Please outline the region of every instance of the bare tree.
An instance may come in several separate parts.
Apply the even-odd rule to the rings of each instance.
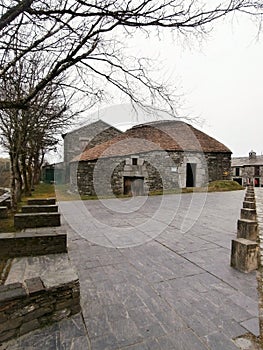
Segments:
[[[186,35],[190,33],[204,33],[210,23],[234,11],[242,11],[252,13],[260,13],[262,5],[259,1],[237,0],[210,1],[194,0],[142,0],[93,0],[88,2],[81,0],[50,0],[18,1],[2,0],[2,18],[0,22],[0,28],[3,28],[0,38],[0,77],[8,71],[20,60],[32,52],[40,51],[44,57],[48,54],[50,65],[46,67],[45,74],[22,99],[14,100],[0,99],[0,108],[26,108],[29,102],[54,79],[67,70],[71,72],[74,81],[66,84],[72,88],[76,88],[87,96],[92,103],[103,98],[106,91],[104,87],[109,83],[129,96],[132,101],[144,105],[163,101],[173,112],[176,100],[174,95],[164,82],[154,82],[149,71],[149,61],[135,57],[126,57],[123,50],[125,43],[133,34],[139,30],[149,34],[154,29],[166,28]]]
[[[23,189],[26,194],[30,194],[33,181],[39,178],[40,170],[45,152],[50,149],[54,148],[57,142],[55,135],[67,125],[67,121],[71,117],[67,112],[67,101],[63,91],[62,81],[57,79],[49,84],[31,100],[27,109],[8,109],[0,111],[0,133],[2,137],[2,144],[9,153],[11,166],[11,200],[13,209],[15,210],[20,199]],[[21,99],[31,90],[37,80],[41,78],[46,65],[42,62],[40,54],[36,53],[25,59],[19,61],[16,66],[2,77],[2,83],[0,87],[0,96],[12,99]]]

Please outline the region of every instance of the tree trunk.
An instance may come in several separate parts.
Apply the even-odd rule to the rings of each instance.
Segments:
[[[11,207],[12,211],[16,211],[18,203],[21,201],[22,185],[22,179],[20,170],[18,157],[16,154],[14,155],[10,153],[11,173]]]
[[[31,189],[28,174],[27,170],[27,166],[25,157],[22,157],[21,162],[22,174],[23,182],[23,186],[24,194],[28,196],[31,195]]]

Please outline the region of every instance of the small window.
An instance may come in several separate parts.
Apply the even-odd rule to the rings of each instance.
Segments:
[[[235,170],[235,176],[240,176],[240,169],[238,166]]]
[[[138,158],[132,158],[132,165],[138,165]]]

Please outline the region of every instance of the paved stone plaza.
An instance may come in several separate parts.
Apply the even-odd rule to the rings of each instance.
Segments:
[[[220,350],[238,349],[232,339],[250,331],[258,335],[258,321],[257,286],[255,273],[245,274],[237,271],[230,267],[230,254],[231,240],[236,237],[236,227],[245,191],[220,193],[202,193],[148,197],[137,197],[131,200],[124,199],[115,200],[60,202],[60,210],[64,217],[63,224],[68,231],[69,254],[79,276],[81,292],[82,313],[46,328],[31,333],[16,340],[0,346],[1,350],[37,349],[92,350],[203,350],[207,349]]]

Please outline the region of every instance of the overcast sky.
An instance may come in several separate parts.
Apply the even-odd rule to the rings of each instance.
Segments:
[[[247,17],[240,16],[218,23],[206,39],[202,41],[201,47],[194,39],[189,40],[188,45],[183,45],[168,35],[159,39],[153,39],[145,41],[143,37],[136,37],[130,45],[138,50],[138,54],[158,56],[163,63],[163,72],[175,86],[179,87],[178,92],[183,95],[181,102],[183,107],[179,111],[180,116],[199,117],[204,123],[195,126],[226,145],[232,150],[234,156],[247,155],[251,148],[259,154],[263,153],[262,132],[263,120],[262,116],[263,102],[263,36],[257,39],[257,26]],[[123,106],[124,113],[119,106],[114,107],[109,105],[108,109],[99,108],[95,114],[110,123],[121,126],[130,122],[136,122],[136,118],[127,112],[127,106]]]

